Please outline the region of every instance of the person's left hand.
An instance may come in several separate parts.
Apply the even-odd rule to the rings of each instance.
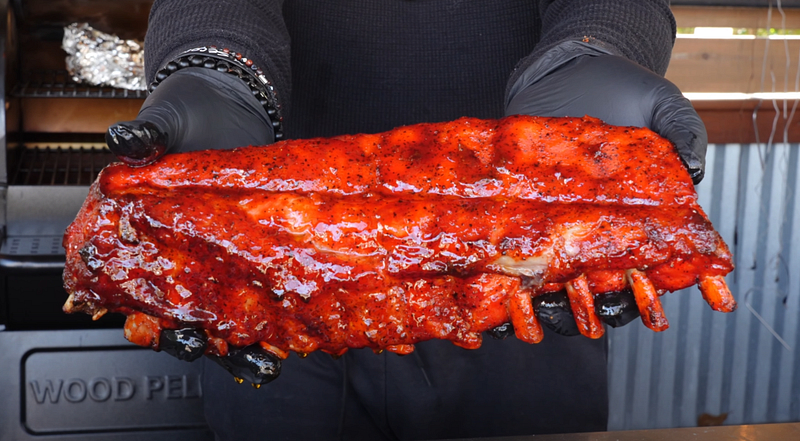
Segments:
[[[506,115],[521,114],[537,116],[576,117],[591,116],[613,125],[647,127],[669,140],[674,144],[694,183],[698,184],[704,175],[707,134],[704,124],[690,103],[675,85],[663,77],[621,56],[591,52],[580,54],[574,52],[577,45],[573,45],[571,50],[555,50],[545,66],[540,63],[531,66],[513,86],[507,99]]]
[[[675,85],[661,76],[625,58],[580,42],[570,42],[548,52],[522,74],[511,88],[506,103],[506,115],[521,114],[536,116],[574,117],[591,116],[613,125],[647,127],[671,141],[675,146],[695,184],[703,178],[707,143],[707,134],[704,124],[689,102]],[[540,322],[562,335],[578,335],[578,329],[565,293],[554,293],[534,298],[536,312]],[[605,323],[613,327],[623,326],[640,315],[632,294],[628,291],[598,295],[595,301],[596,312]]]
[[[532,300],[534,311],[540,323],[559,334],[566,336],[575,336],[581,334],[572,311],[567,293],[563,291],[548,293],[536,296]],[[624,326],[640,316],[639,311],[633,293],[629,288],[623,291],[606,293],[595,296],[595,312],[604,323],[612,327]],[[488,332],[491,336],[498,339],[504,339],[515,331],[509,322]]]

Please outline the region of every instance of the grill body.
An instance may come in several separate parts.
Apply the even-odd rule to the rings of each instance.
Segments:
[[[64,72],[65,53],[59,49],[64,25],[83,20],[114,34],[116,28],[128,38],[143,34],[150,1],[0,0],[0,9],[8,19],[1,22],[0,69],[5,81],[0,81],[0,154],[0,373],[0,395],[7,397],[0,402],[0,440],[195,440],[202,441],[214,439],[203,419],[201,378],[203,363],[184,363],[166,354],[140,348],[125,341],[121,328],[125,318],[111,313],[96,322],[84,314],[67,315],[60,310],[67,296],[61,278],[65,260],[62,238],[67,225],[74,219],[99,171],[115,159],[102,142],[104,127],[116,120],[125,119],[140,106],[145,93],[77,84]]]

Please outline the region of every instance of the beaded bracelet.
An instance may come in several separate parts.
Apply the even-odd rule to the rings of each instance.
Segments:
[[[256,66],[252,60],[242,56],[242,54],[232,52],[228,48],[218,49],[214,46],[190,49],[181,53],[156,73],[154,81],[149,85],[149,92],[153,92],[164,79],[179,70],[189,67],[199,67],[211,69],[230,74],[244,81],[253,95],[265,109],[272,123],[276,140],[283,138],[283,117],[274,88],[261,69]]]

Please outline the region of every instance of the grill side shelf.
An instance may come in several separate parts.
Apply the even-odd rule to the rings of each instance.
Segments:
[[[6,234],[0,246],[0,272],[18,274],[62,271],[65,263],[65,252],[61,245],[63,234],[69,224],[73,221],[88,193],[89,187],[88,182],[86,186],[68,185],[10,185],[7,189],[7,215]]]
[[[5,237],[0,248],[0,272],[18,274],[50,272],[62,272],[65,264],[65,252],[61,244],[62,236],[24,236],[22,237]]]

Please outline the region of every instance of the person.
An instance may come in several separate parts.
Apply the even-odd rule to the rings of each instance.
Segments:
[[[451,120],[463,116],[495,118],[511,114],[550,116],[594,116],[614,125],[647,126],[673,142],[695,182],[702,180],[707,139],[704,124],[676,86],[664,78],[677,29],[667,0],[649,0],[352,0],[348,1],[274,0],[156,0],[152,6],[145,43],[146,69],[152,89],[136,120],[114,124],[106,135],[110,149],[130,165],[146,164],[172,152],[266,144],[282,139],[383,131],[405,124]],[[413,355],[375,354],[368,350],[352,350],[337,360],[319,352],[283,360],[281,378],[257,390],[234,383],[226,371],[213,363],[206,363],[203,389],[207,421],[219,439],[437,439],[605,430],[608,412],[606,339],[570,338],[568,306],[555,300],[546,316],[555,317],[541,344],[529,345],[514,339],[485,339],[480,350],[468,351],[441,340],[419,343]]]

